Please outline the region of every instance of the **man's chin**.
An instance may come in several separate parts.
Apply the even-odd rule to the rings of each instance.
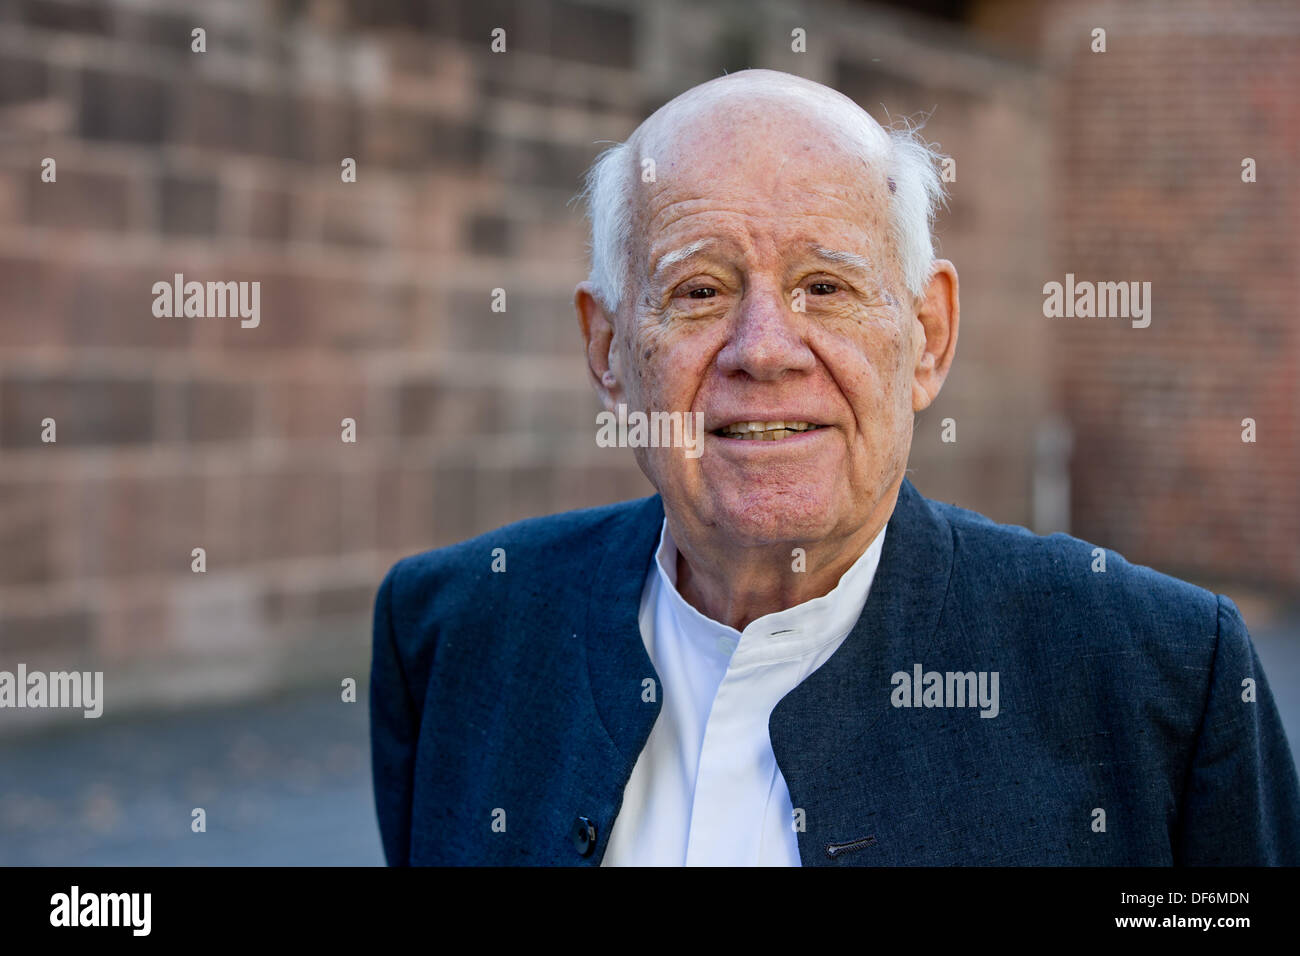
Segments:
[[[739,546],[748,547],[789,543],[792,547],[802,542],[822,540],[830,534],[834,527],[834,510],[830,503],[811,500],[784,500],[780,498],[770,501],[743,498],[720,503],[714,513],[717,519],[715,527]]]

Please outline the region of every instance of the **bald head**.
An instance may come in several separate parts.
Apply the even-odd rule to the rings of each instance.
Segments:
[[[640,156],[666,156],[673,146],[683,146],[683,138],[692,131],[705,134],[721,122],[734,127],[766,121],[774,130],[787,123],[792,134],[799,127],[817,127],[821,136],[833,137],[845,147],[859,151],[863,157],[886,157],[889,143],[886,131],[851,99],[826,86],[801,77],[770,70],[753,69],[719,77],[685,91],[648,117],[626,141],[630,149]]]
[[[816,150],[819,162],[844,164],[866,195],[884,190],[894,255],[906,287],[914,296],[922,293],[934,255],[929,223],[944,194],[936,167],[937,155],[910,130],[885,130],[851,99],[828,87],[805,78],[770,70],[746,70],[708,81],[682,93],[647,118],[624,143],[604,151],[588,173],[586,191],[591,222],[592,283],[603,305],[614,314],[638,290],[649,227],[644,211],[658,184],[686,174],[706,178],[754,155],[758,149],[781,160],[768,162],[758,175],[777,177],[794,151]]]

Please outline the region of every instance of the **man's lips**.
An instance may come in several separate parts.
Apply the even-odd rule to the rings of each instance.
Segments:
[[[787,415],[761,418],[735,420],[709,430],[713,436],[736,441],[781,441],[814,432],[827,426],[813,418],[796,415]]]

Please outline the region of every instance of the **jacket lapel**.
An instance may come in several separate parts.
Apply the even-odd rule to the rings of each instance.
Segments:
[[[953,544],[949,525],[933,512],[926,501],[905,478],[888,525],[883,551],[864,610],[851,633],[831,657],[776,705],[769,719],[769,732],[776,759],[788,786],[794,808],[805,808],[804,829],[797,835],[803,865],[825,864],[847,853],[866,863],[875,840],[865,819],[857,815],[843,792],[828,800],[836,790],[836,757],[851,749],[851,760],[859,764],[863,752],[876,753],[887,764],[890,743],[871,732],[898,729],[897,721],[875,728],[890,708],[891,674],[923,661],[935,635],[947,593],[953,562]]]
[[[661,706],[662,694],[658,675],[646,651],[640,634],[638,616],[641,595],[661,530],[663,518],[662,501],[657,495],[638,501],[620,514],[608,530],[602,529],[601,556],[589,583],[586,637],[586,659],[591,690],[598,715],[610,739],[627,761],[626,773],[620,772],[624,784],[650,733]],[[655,681],[654,702],[643,701],[643,681],[648,678]]]

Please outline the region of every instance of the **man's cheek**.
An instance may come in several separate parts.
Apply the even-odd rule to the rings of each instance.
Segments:
[[[642,394],[647,395],[658,390],[663,379],[662,368],[666,345],[664,333],[658,328],[644,327],[629,345],[627,359],[629,367],[636,370],[636,377],[642,386]]]
[[[641,366],[639,378],[644,405],[647,409],[674,412],[688,412],[706,371],[706,363],[696,350],[679,348],[670,349],[660,348],[654,353],[653,360]]]
[[[697,478],[693,474],[698,462],[685,456],[681,448],[636,447],[634,451],[634,457],[642,473],[648,477],[654,487],[662,493],[676,489],[680,492],[690,493]]]

